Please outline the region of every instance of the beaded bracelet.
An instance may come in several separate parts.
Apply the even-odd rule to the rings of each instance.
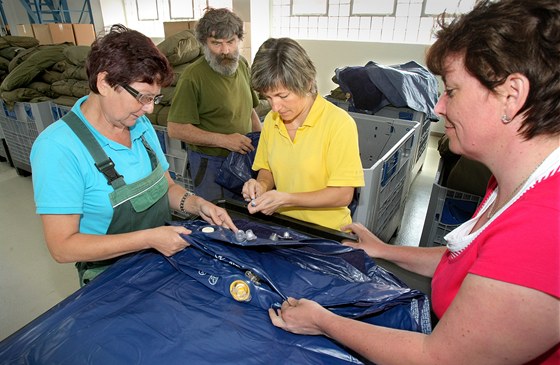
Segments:
[[[180,201],[179,208],[180,211],[184,213],[188,213],[187,212],[184,208],[184,205],[186,200],[189,196],[193,196],[195,194],[187,190],[183,196],[182,197]]]

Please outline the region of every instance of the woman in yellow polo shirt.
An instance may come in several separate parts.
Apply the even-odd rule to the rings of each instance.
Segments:
[[[252,170],[258,171],[257,178],[246,182],[242,191],[250,213],[261,212],[268,214],[276,212],[298,219],[338,230],[351,222],[350,204],[356,187],[364,186],[363,170],[359,154],[358,137],[356,124],[349,114],[317,94],[315,67],[305,51],[297,42],[289,38],[270,38],[260,46],[253,63],[251,79],[252,87],[269,101],[271,110],[265,119]]]

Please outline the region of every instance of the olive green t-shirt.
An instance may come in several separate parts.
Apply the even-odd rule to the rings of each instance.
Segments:
[[[258,105],[258,96],[250,87],[250,78],[248,66],[243,59],[239,59],[239,65],[236,72],[231,76],[225,76],[213,70],[208,64],[204,57],[200,57],[185,69],[177,83],[173,100],[168,116],[168,121],[178,123],[190,123],[205,131],[227,134],[235,133],[246,134],[252,131],[251,114],[253,108]],[[189,145],[192,150],[212,156],[227,156],[229,151],[223,148]]]

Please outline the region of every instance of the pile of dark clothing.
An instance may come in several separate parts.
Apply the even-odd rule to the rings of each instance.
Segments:
[[[335,99],[343,99],[349,103],[348,110],[368,114],[374,114],[386,106],[405,107],[425,113],[426,118],[437,122],[438,118],[434,111],[434,108],[438,98],[438,82],[434,75],[422,66],[413,61],[397,65],[387,66],[371,61],[362,66],[351,66],[336,68],[333,80],[339,87],[331,92],[331,97]]]

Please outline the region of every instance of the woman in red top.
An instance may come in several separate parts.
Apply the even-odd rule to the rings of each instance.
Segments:
[[[278,312],[269,310],[274,325],[298,334],[325,335],[356,351],[377,364],[560,364],[560,286],[559,282],[560,204],[560,2],[556,0],[503,0],[498,2],[485,0],[477,4],[473,11],[446,25],[441,18],[438,38],[427,54],[427,64],[431,71],[442,76],[446,88],[435,109],[444,119],[452,151],[484,163],[493,174],[485,197],[473,218],[446,236],[447,247],[424,248],[387,245],[358,223],[346,226],[358,235],[360,242],[347,244],[364,250],[371,256],[392,261],[404,268],[432,278],[432,299],[434,311],[440,320],[430,335],[380,327],[337,316],[310,300],[289,298]]]

